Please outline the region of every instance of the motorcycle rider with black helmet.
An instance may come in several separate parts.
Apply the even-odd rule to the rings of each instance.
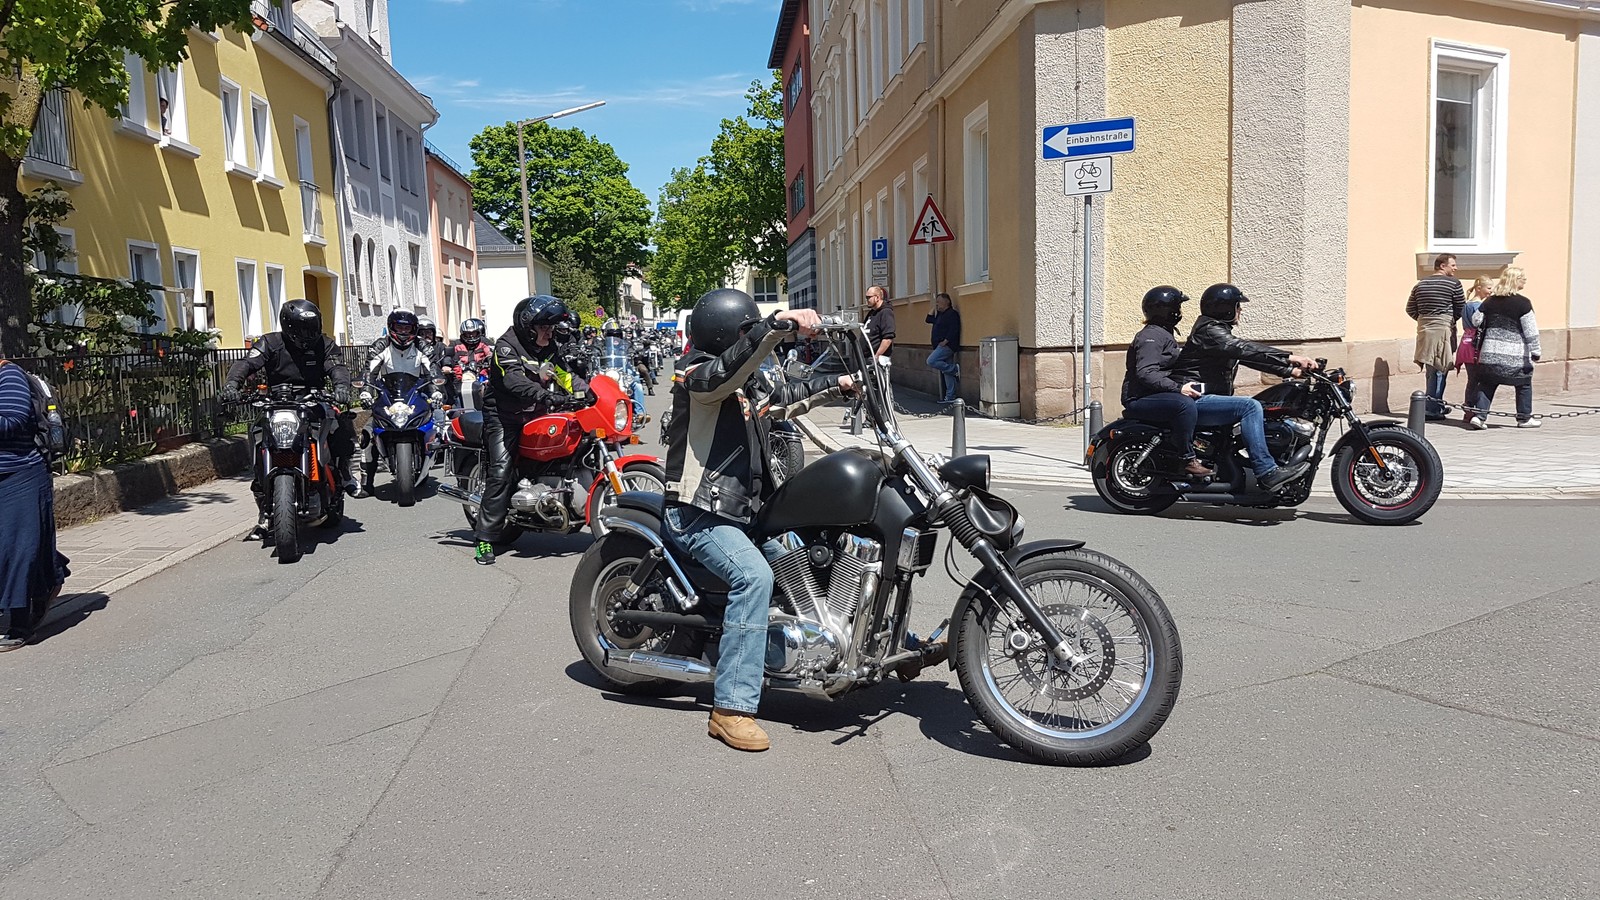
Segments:
[[[357,487],[351,473],[356,438],[351,415],[347,413],[351,398],[352,379],[342,352],[333,339],[324,336],[320,311],[316,305],[305,299],[295,299],[279,309],[280,331],[266,334],[256,340],[244,358],[234,363],[228,371],[220,396],[224,403],[239,402],[244,384],[259,373],[264,373],[269,387],[285,384],[318,390],[331,380],[336,422],[328,440],[335,470],[348,493],[355,494]],[[265,486],[252,485],[264,520],[266,504]]]
[[[1141,304],[1145,325],[1135,336],[1126,354],[1126,375],[1122,389],[1123,416],[1142,421],[1164,423],[1169,429],[1169,441],[1178,451],[1182,466],[1177,475],[1202,477],[1215,474],[1196,459],[1193,436],[1197,420],[1196,400],[1202,395],[1195,385],[1182,382],[1173,376],[1172,370],[1181,352],[1175,338],[1176,328],[1182,318],[1181,305],[1190,299],[1178,288],[1162,285],[1150,289],[1144,296]]]
[[[1211,286],[1201,295],[1200,314],[1178,359],[1175,374],[1185,381],[1198,381],[1204,385],[1204,394],[1196,400],[1197,427],[1215,427],[1238,422],[1258,484],[1267,491],[1276,491],[1302,476],[1308,468],[1307,462],[1285,467],[1278,466],[1267,448],[1264,429],[1264,410],[1256,399],[1233,396],[1233,383],[1239,363],[1278,376],[1299,376],[1303,369],[1315,369],[1316,361],[1274,347],[1238,338],[1232,333],[1240,318],[1241,305],[1250,299],[1236,286],[1224,283]]]
[[[699,297],[689,318],[688,330],[693,350],[676,361],[672,392],[672,412],[665,439],[667,445],[664,535],[731,587],[724,618],[708,734],[734,748],[749,751],[767,750],[771,742],[754,718],[760,699],[773,579],[767,554],[777,552],[776,545],[758,549],[745,530],[776,485],[765,453],[752,450],[768,446],[765,415],[791,416],[854,387],[850,376],[820,376],[781,384],[769,395],[770,406],[756,410],[751,398],[765,391],[756,381],[761,363],[779,343],[798,332],[810,335],[821,322],[817,312],[807,309],[779,311],[763,319],[753,298],[740,290],[719,288]]]
[[[455,382],[459,385],[463,377],[471,372],[472,376],[468,383],[475,384],[477,373],[486,372],[489,359],[492,355],[493,349],[492,345],[485,341],[486,325],[482,319],[470,318],[462,323],[460,330],[460,340],[454,344],[446,363],[452,370]]]
[[[537,416],[564,409],[580,408],[588,386],[574,371],[564,347],[555,339],[558,326],[573,319],[564,302],[551,295],[535,295],[520,301],[512,312],[512,326],[496,341],[489,367],[489,389],[484,393],[483,438],[486,460],[486,483],[477,518],[475,560],[484,566],[495,563],[495,544],[500,543],[517,477],[513,462],[523,425]]]

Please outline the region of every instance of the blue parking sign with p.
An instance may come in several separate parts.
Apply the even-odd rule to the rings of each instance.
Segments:
[[[877,238],[872,240],[871,245],[871,260],[887,260],[889,257],[888,238]]]

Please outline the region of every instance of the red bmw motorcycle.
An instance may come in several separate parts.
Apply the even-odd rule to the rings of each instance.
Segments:
[[[605,533],[601,511],[615,504],[617,496],[626,491],[664,492],[666,475],[661,459],[645,454],[624,455],[623,446],[639,442],[632,432],[632,402],[616,381],[602,374],[589,381],[588,406],[574,411],[554,412],[535,418],[523,425],[513,466],[517,482],[510,504],[503,538],[510,543],[527,531],[569,534],[587,526],[597,538]],[[445,433],[456,484],[441,483],[439,492],[462,503],[468,524],[474,528],[486,486],[486,458],[483,440],[483,413],[470,410],[453,417]]]

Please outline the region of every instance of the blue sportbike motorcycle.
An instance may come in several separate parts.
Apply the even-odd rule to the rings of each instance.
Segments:
[[[407,373],[394,372],[383,375],[380,384],[362,386],[362,398],[370,404],[372,415],[370,423],[360,439],[363,467],[362,494],[371,493],[378,464],[381,459],[395,479],[398,506],[408,507],[415,503],[416,491],[426,479],[433,463],[429,448],[433,445],[436,434],[435,411],[439,402],[441,379],[432,381]]]

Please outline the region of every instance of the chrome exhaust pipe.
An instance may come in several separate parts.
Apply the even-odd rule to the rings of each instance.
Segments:
[[[440,478],[438,488],[438,493],[467,505],[481,507],[482,501],[481,495],[469,492]]]
[[[604,665],[634,675],[685,683],[704,683],[714,681],[716,670],[700,661],[679,656],[642,651],[621,652],[605,648]]]

